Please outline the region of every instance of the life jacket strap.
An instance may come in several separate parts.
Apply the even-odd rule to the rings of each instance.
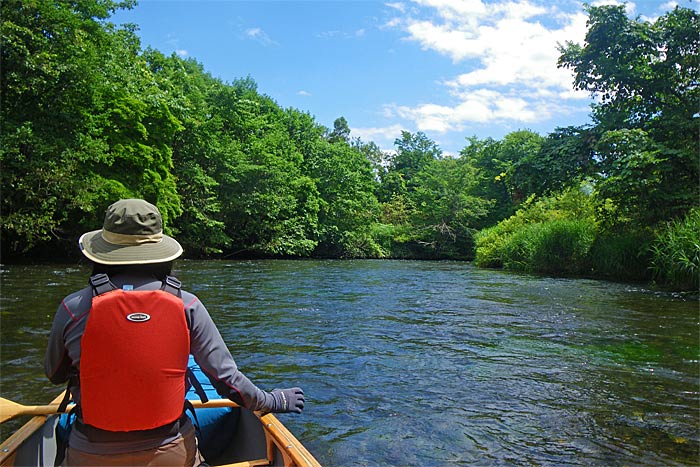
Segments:
[[[175,436],[180,432],[182,426],[186,424],[189,420],[183,410],[183,414],[174,421],[163,426],[152,429],[123,432],[114,432],[100,429],[85,423],[78,417],[75,422],[74,427],[92,442],[120,442],[141,441],[145,439],[160,438],[165,438]]]
[[[94,297],[113,290],[118,289],[111,281],[109,277],[106,273],[99,273],[90,277],[90,283],[93,288]],[[182,284],[177,278],[168,275],[162,283],[161,290],[168,292],[178,297],[182,296],[181,290]]]
[[[177,278],[167,275],[163,283],[161,290],[168,292],[178,297],[182,296],[181,292],[181,288],[182,284]]]
[[[195,392],[202,402],[205,403],[209,401],[209,399],[199,380],[197,378],[193,371],[188,367],[186,371],[186,379],[189,384],[194,387]]]
[[[70,388],[71,386],[71,380],[69,380],[64,396],[58,407],[57,412],[58,413],[65,413],[68,405],[71,399],[72,399],[71,394]]]
[[[94,297],[110,291],[118,289],[110,280],[109,277],[106,273],[100,273],[94,275],[90,277],[90,283],[93,287],[93,291]]]
[[[64,396],[58,407],[57,412],[60,413],[65,413],[68,405],[72,398],[71,387],[79,385],[79,376],[77,371],[73,370],[70,374],[68,380]]]

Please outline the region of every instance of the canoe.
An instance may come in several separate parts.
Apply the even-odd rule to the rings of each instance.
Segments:
[[[195,414],[186,411],[196,428],[200,452],[209,466],[243,467],[266,466],[301,467],[321,467],[319,462],[273,414],[262,414],[242,408],[230,400],[220,399],[213,385],[190,356],[188,366],[191,376],[198,382],[197,387],[189,387],[185,397],[193,406]],[[23,406],[4,399],[0,400],[0,422],[7,420],[15,414],[36,415],[0,445],[0,467],[19,466],[53,466],[57,450],[56,433],[65,433],[70,424],[66,415],[57,415],[56,410],[64,395],[60,394],[49,406]]]
[[[240,467],[269,466],[302,467],[321,467],[317,460],[273,414],[262,415],[242,408],[233,408],[238,412],[235,425],[224,448],[217,455],[215,459],[207,459],[210,466]],[[56,426],[59,422],[59,414],[35,416],[0,445],[0,467],[17,466],[53,466],[57,449],[55,436]],[[61,394],[48,406],[38,406],[37,409],[54,407],[63,399]],[[202,406],[194,411],[198,414],[203,414],[210,409],[205,402]],[[217,407],[216,401],[211,401],[211,406]]]

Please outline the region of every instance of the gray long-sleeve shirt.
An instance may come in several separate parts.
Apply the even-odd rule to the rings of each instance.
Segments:
[[[236,364],[211,317],[206,309],[196,296],[183,290],[182,297],[186,318],[190,332],[190,352],[199,366],[208,376],[221,396],[232,400],[251,410],[271,411],[275,400],[270,393],[261,390],[239,371]],[[71,375],[80,368],[81,349],[80,344],[92,303],[93,288],[89,286],[64,298],[55,315],[50,335],[44,364],[46,373],[50,381],[56,384],[67,383]],[[148,449],[170,442],[173,438],[146,439],[138,442],[100,443],[92,443],[81,433],[76,430],[72,430],[69,442],[73,448],[97,454],[107,454]],[[132,275],[116,275],[110,278],[113,284],[121,289],[126,285],[133,286],[133,290],[156,290],[161,288],[162,283],[153,277]],[[76,403],[80,404],[80,394],[79,387],[72,387],[71,392]],[[181,429],[181,433],[192,428],[186,425]]]

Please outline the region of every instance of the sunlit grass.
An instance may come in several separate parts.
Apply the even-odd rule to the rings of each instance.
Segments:
[[[651,262],[655,280],[661,284],[685,290],[693,290],[698,291],[700,286],[699,274],[700,264],[700,209],[695,209],[690,211],[685,218],[671,222],[657,231],[651,247],[652,258]]]

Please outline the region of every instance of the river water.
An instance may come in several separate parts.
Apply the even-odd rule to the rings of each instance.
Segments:
[[[175,271],[187,290],[197,294],[210,311],[240,368],[262,388],[303,386],[308,400],[304,414],[278,416],[325,466],[334,466],[579,465],[624,466],[698,465],[700,445],[700,310],[697,297],[689,299],[632,285],[580,279],[556,279],[484,270],[460,262],[373,261],[178,261]],[[89,271],[83,266],[1,266],[1,396],[25,404],[45,404],[60,391],[43,376],[42,357],[53,314],[62,296],[84,285]],[[21,419],[4,424],[2,438],[19,426]]]

